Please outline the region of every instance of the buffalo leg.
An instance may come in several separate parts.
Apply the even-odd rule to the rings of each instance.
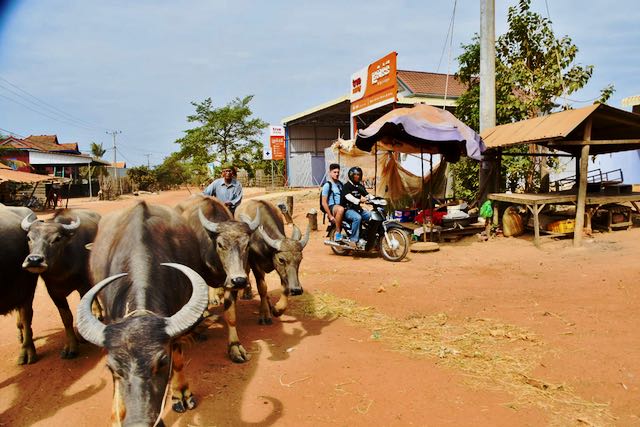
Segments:
[[[288,305],[288,301],[289,291],[288,287],[282,282],[282,287],[283,291],[280,297],[272,311],[272,313],[275,317],[279,317],[285,312]]]
[[[61,358],[66,359],[74,358],[78,356],[78,340],[73,327],[73,317],[67,301],[65,297],[55,296],[50,294],[50,295],[60,314],[65,330],[67,341],[61,353]]]
[[[270,303],[267,291],[267,286],[265,280],[265,273],[258,268],[252,268],[256,281],[258,292],[260,296],[260,303],[259,318],[258,323],[261,324],[268,325],[272,324],[271,303]]]
[[[244,289],[242,295],[242,299],[247,300],[252,300],[253,298],[253,293],[250,282],[248,282],[248,283]]]
[[[189,409],[195,408],[196,404],[196,400],[191,392],[183,370],[184,368],[184,359],[181,345],[176,343],[172,345],[172,366],[171,387],[172,409],[176,412],[182,413]]]
[[[37,359],[35,348],[33,341],[32,324],[33,312],[32,305],[32,301],[30,301],[17,310],[17,325],[19,333],[19,337],[21,344],[21,349],[18,361],[19,365],[34,363]]]
[[[237,290],[225,290],[224,311],[224,316],[228,329],[228,354],[231,360],[236,363],[242,363],[250,360],[250,355],[240,343],[236,327],[236,316],[237,318],[236,308]]]

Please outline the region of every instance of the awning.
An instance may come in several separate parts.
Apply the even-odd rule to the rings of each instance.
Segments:
[[[592,155],[622,151],[640,149],[640,115],[602,104],[596,104],[580,109],[563,111],[536,118],[498,126],[483,131],[481,135],[488,149],[503,148],[519,144],[533,144],[544,145],[551,149],[559,150],[575,154],[580,151],[580,147],[587,144],[591,146],[590,153]],[[589,118],[591,122],[591,137],[589,141],[584,141],[584,130]]]
[[[356,146],[362,150],[369,151],[378,142],[378,148],[384,150],[390,150],[403,153],[421,153],[442,154],[448,162],[456,162],[461,156],[465,156],[480,160],[484,147],[479,135],[448,111],[428,105],[418,104],[411,108],[401,108],[395,109],[384,115],[365,129],[359,130],[356,140]]]
[[[26,183],[49,182],[56,182],[60,180],[58,178],[46,175],[35,174],[26,172],[16,171],[9,168],[9,169],[0,168],[0,183],[5,182]]]

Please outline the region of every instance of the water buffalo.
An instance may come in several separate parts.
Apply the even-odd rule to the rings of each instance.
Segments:
[[[32,273],[40,274],[51,298],[58,309],[64,326],[67,340],[61,354],[62,358],[75,358],[78,354],[78,341],[73,328],[73,317],[66,298],[72,292],[77,290],[81,297],[88,291],[91,286],[88,271],[89,251],[84,246],[94,241],[101,216],[96,212],[80,209],[65,209],[57,211],[53,217],[46,221],[36,220],[35,215],[25,218],[22,222],[22,228],[27,232],[30,253],[24,258],[22,268]]]
[[[180,215],[172,209],[140,202],[130,208],[107,215],[103,218],[91,252],[90,267],[92,278],[97,283],[82,299],[78,307],[78,330],[85,339],[108,350],[107,365],[111,372],[114,385],[112,421],[115,425],[148,426],[163,425],[161,419],[165,393],[170,384],[173,410],[180,412],[194,408],[196,403],[183,372],[184,362],[180,337],[198,322],[208,303],[208,287],[198,272],[204,270],[198,254],[198,247],[195,235]],[[106,325],[91,314],[91,304],[96,295],[102,301]]]
[[[272,324],[272,316],[278,317],[282,315],[286,309],[289,296],[301,295],[303,290],[298,277],[299,266],[303,256],[302,252],[309,239],[310,229],[309,225],[303,238],[300,231],[294,224],[291,238],[286,237],[284,231],[284,223],[280,213],[276,207],[265,201],[251,200],[239,206],[236,215],[250,216],[257,211],[260,215],[260,225],[257,232],[252,235],[250,246],[249,262],[257,283],[257,287],[261,298],[259,320],[259,324]],[[282,294],[276,305],[272,306],[267,294],[267,287],[264,278],[266,273],[271,273],[275,269],[280,277],[283,290]]]
[[[21,227],[21,222],[24,217],[34,214],[29,208],[15,208],[0,206],[0,256],[0,273],[3,277],[0,281],[0,315],[4,315],[13,310],[17,310],[17,325],[21,349],[18,359],[18,364],[30,364],[36,361],[37,357],[33,341],[31,324],[33,315],[32,304],[37,283],[38,276],[21,269],[22,262],[29,252],[26,233]]]
[[[238,290],[243,289],[248,285],[249,264],[248,262],[250,237],[259,224],[259,216],[253,222],[250,218],[243,216],[239,222],[235,220],[226,206],[214,197],[197,195],[180,204],[177,208],[195,233],[200,247],[201,258],[208,268],[205,277],[208,284],[214,288],[220,288],[224,290],[224,316],[228,329],[228,354],[232,361],[240,363],[250,360],[250,356],[241,343],[238,336],[236,326],[236,302]]]

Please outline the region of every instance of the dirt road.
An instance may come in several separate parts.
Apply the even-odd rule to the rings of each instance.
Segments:
[[[204,342],[195,343],[186,350],[187,374],[200,405],[183,415],[167,412],[165,423],[177,426],[336,426],[441,426],[640,425],[640,290],[639,281],[640,229],[595,235],[575,250],[569,241],[549,241],[536,249],[527,238],[499,238],[481,244],[473,238],[442,246],[438,253],[411,254],[406,262],[390,263],[378,258],[337,257],[322,243],[323,233],[313,232],[300,269],[305,295],[296,299],[286,314],[270,326],[257,325],[258,299],[240,302],[239,333],[244,346],[253,352],[252,361],[238,366],[227,359],[223,326],[211,324]],[[18,346],[14,316],[0,317],[0,426],[109,426],[112,385],[101,349],[83,343],[79,359],[63,360],[58,357],[65,335],[56,309],[40,283],[34,304],[34,333],[39,362],[29,366],[16,366]],[[317,204],[316,191],[297,193],[294,220],[303,227],[306,211]],[[136,197],[114,202],[71,201],[71,206],[91,208],[104,213],[136,201]],[[172,205],[188,196],[186,190],[143,196],[148,202]],[[273,300],[279,298],[279,282],[274,272],[267,278]],[[79,297],[72,295],[69,300],[74,311]],[[247,196],[262,196],[260,191],[249,191]]]

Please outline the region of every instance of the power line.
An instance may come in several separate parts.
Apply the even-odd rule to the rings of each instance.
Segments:
[[[76,122],[81,125],[89,127],[95,130],[103,130],[108,128],[101,126],[76,117],[45,101],[39,98],[3,77],[0,75],[0,80],[6,83],[36,101],[35,102],[10,89],[3,85],[0,86],[32,104],[45,109],[66,119]]]
[[[6,129],[0,128],[0,132],[1,131],[8,133],[9,135],[13,135],[23,139],[27,137],[24,136]]]
[[[86,130],[95,130],[95,129],[84,126],[67,121],[57,117],[55,117],[41,111],[35,109],[21,102],[2,94],[0,94],[0,97],[7,99],[10,101],[22,106],[28,110],[30,110],[35,113],[39,114],[57,122],[64,124],[68,126],[74,126]]]

